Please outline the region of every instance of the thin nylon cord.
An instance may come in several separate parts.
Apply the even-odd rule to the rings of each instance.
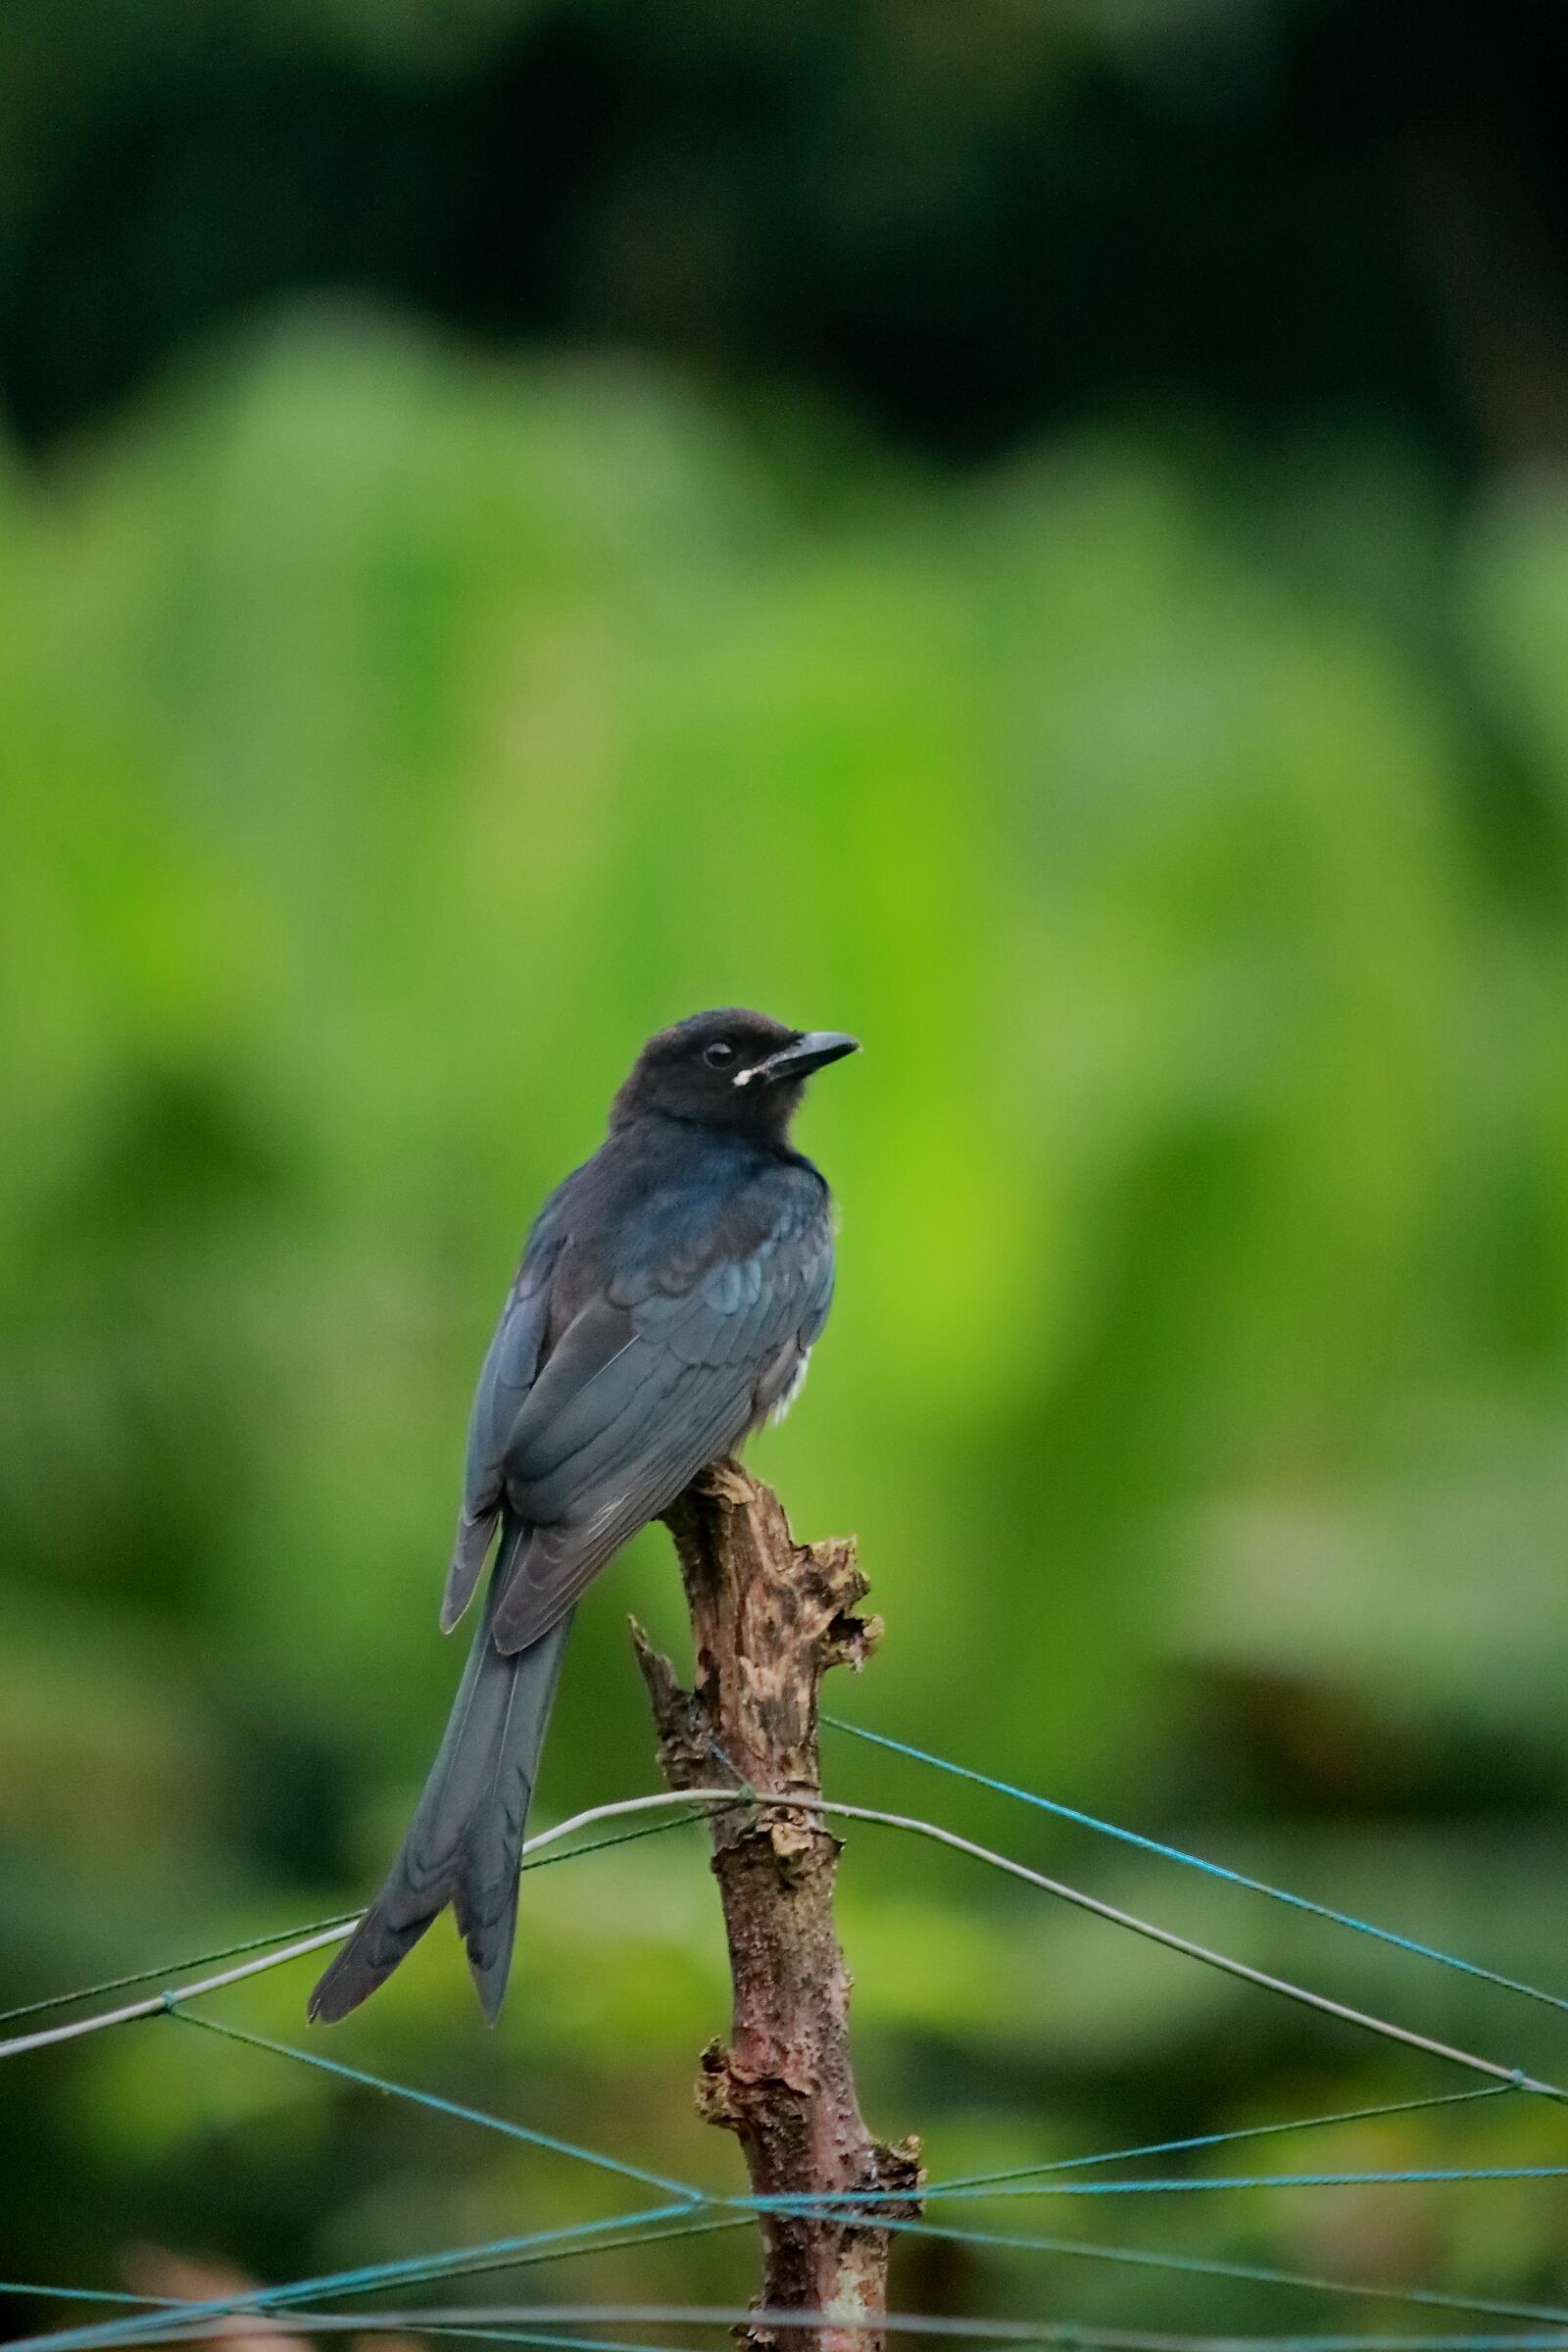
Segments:
[[[1054,2180],[946,2191],[948,2201],[997,2197],[1102,2197],[1209,2193],[1215,2191],[1386,2185],[1476,2184],[1494,2181],[1568,2178],[1568,2164],[1506,2167],[1392,2169],[1252,2176],[1161,2177],[1087,2181]],[[829,2193],[813,2201],[824,2211],[852,2211],[870,2200],[864,2192]],[[726,2200],[761,2211],[790,2210],[801,2201],[798,2195],[778,2194],[749,2199]]]
[[[1173,1846],[863,1727],[824,1714],[819,1720],[829,1728],[1131,1845],[1318,1917],[1402,1950],[1561,2011],[1568,2012],[1568,1996],[1562,1996],[1294,1892]]]
[[[1001,2197],[1033,2196],[1111,2196],[1196,2194],[1224,2190],[1342,2187],[1347,2186],[1461,2184],[1568,2178],[1568,2164],[1531,2166],[1351,2171],[1295,2175],[1136,2179],[1080,2182],[1059,2180],[1038,2183],[1020,2183],[976,2193]]]
[[[1059,2346],[1063,2352],[1565,2352],[1568,2336],[1557,2330],[1477,2334],[1311,2334],[1288,2336],[1183,2336],[1143,2331],[1131,2332],[1052,2321],[1030,2329],[1029,2324],[978,2319],[950,2322],[921,2322],[909,2315],[893,2315],[871,2324],[892,2332],[942,2336],[961,2329],[973,2352],[1022,2341]],[[564,2352],[673,2352],[671,2347],[612,2338],[570,2336],[542,2331],[444,2323],[427,2323],[424,2332],[444,2337],[564,2347]],[[846,2322],[828,2315],[748,2312],[745,2319],[774,2326],[844,2328]],[[723,2325],[715,2315],[708,2314],[706,2325]],[[704,2315],[689,2311],[687,2319],[702,2320]],[[697,2347],[683,2347],[678,2352],[699,2352]],[[614,2313],[602,2314],[613,2324]]]
[[[617,2228],[616,2220],[343,2274],[340,2280],[321,2279],[226,2298],[222,2305],[181,2306],[179,2317],[186,2327],[244,2309],[267,2311],[320,2295],[368,2292],[394,2272],[402,2285],[439,2277],[448,2279],[610,2250],[749,2227],[755,2215],[756,2199],[713,2200],[743,2210],[710,2212],[696,2220],[684,2218],[690,2208],[665,2207],[650,2215],[621,2217],[621,2235],[607,2234]],[[944,2228],[923,2221],[889,2219],[879,2224],[897,2234],[1057,2254],[1126,2266],[1204,2276],[1497,2316],[1568,2321],[1568,2313],[1491,2298],[1460,2296],[1428,2289],[1372,2284],[1207,2259],[1091,2244],[1083,2241]],[[71,2340],[108,2346],[147,2337],[145,2323],[75,2330]],[[812,2217],[830,2217],[832,2200],[797,2199],[789,2209]],[[62,2334],[34,2340],[59,2348],[69,2340]]]
[[[170,2014],[185,2025],[260,2050],[284,2057],[356,2085],[403,2099],[445,2117],[490,2130],[508,2137],[602,2169],[645,2186],[658,2187],[696,2206],[708,2202],[704,2192],[691,2184],[670,2179],[508,2120],[374,2075],[334,2060],[179,2008],[171,1997]]]
[[[749,2212],[801,2209],[800,2196],[711,2197],[692,2184],[653,2173],[483,2111],[471,2108],[248,2031],[172,2007],[170,2012],[184,2024],[272,2055],[284,2057],[358,2086],[406,2100],[433,2112],[613,2173],[647,2186],[662,2188],[699,2208],[713,2206]],[[1068,2196],[1200,2193],[1222,2189],[1436,2183],[1568,2177],[1568,2164],[1522,2167],[1435,2168],[1246,2177],[1160,2178],[1087,2181],[1052,2180],[1005,2183],[951,2183],[937,2192],[951,2196],[1005,2195]],[[815,2214],[879,2199],[875,2191],[810,2199]],[[1249,2136],[1282,2127],[1260,2127],[1235,2136]],[[1459,2096],[1501,2095],[1499,2090]]]
[[[1393,2116],[1494,2099],[1507,2095],[1517,2086],[1510,2082],[1296,2119],[1037,2163],[997,2172],[925,2183],[920,2192],[922,2201],[959,2196],[981,2196],[1041,2176],[1149,2158]],[[839,2207],[884,2203],[886,2191],[837,2191],[820,2200]]]
[[[664,2221],[680,2221],[691,2212],[688,2204],[673,2204],[597,2221],[531,2232],[471,2247],[350,2268],[271,2287],[253,2288],[179,2306],[180,2326],[211,2334],[211,2322],[238,2315],[288,2310],[318,2297],[349,2297],[396,2284],[419,2284],[531,2258],[537,2248],[565,2253],[580,2241],[587,2252],[616,2230],[630,2230]],[[87,2352],[87,2348],[164,2340],[165,2314],[155,2314],[12,2339],[7,2352]]]
[[[638,2344],[622,2336],[611,2338],[597,2336],[564,2335],[554,2330],[515,2330],[473,2327],[460,2329],[444,2328],[435,2332],[456,2339],[510,2343],[541,2347],[557,2347],[557,2352],[681,2352],[681,2348],[650,2343]],[[686,2347],[683,2352],[700,2352],[698,2347]]]
[[[951,2322],[922,2322],[910,2315],[891,2315],[879,2321],[848,2324],[878,2327],[891,2333],[942,2336],[960,2330],[971,2352],[1021,2342],[1055,2345],[1063,2352],[1566,2352],[1568,2336],[1558,2330],[1475,2334],[1311,2334],[1288,2336],[1198,2336],[1114,2330],[1057,2321],[1038,2325],[980,2319]],[[453,2339],[561,2346],[567,2352],[673,2352],[667,2345],[632,2342],[625,2338],[588,2338],[542,2331],[441,2322],[427,2324],[423,2332]],[[847,2323],[835,2316],[748,2312],[744,2320],[770,2325],[844,2328]],[[686,2313],[686,2318],[714,2327],[723,2324],[714,2314]],[[601,2315],[614,2325],[615,2313]],[[700,2352],[688,2345],[677,2352]],[[729,2325],[741,2324],[738,2312]]]
[[[750,2324],[803,2331],[854,2328],[943,2338],[956,2335],[976,2352],[983,2343],[1046,2343],[1068,2347],[1095,2347],[1097,2352],[1519,2352],[1520,2347],[1536,2347],[1538,2352],[1563,2352],[1568,2336],[1562,2329],[1480,2334],[1304,2333],[1289,2336],[1199,2336],[1086,2327],[1063,2321],[1036,2322],[900,2314],[855,2322],[831,2313],[711,2307],[639,2306],[557,2306],[561,2319],[629,2325],[668,2325],[683,2321],[710,2327]],[[369,2328],[416,2326],[433,2336],[473,2334],[474,2314],[416,2313],[369,2317]],[[323,2318],[310,2322],[333,2331],[367,2324]],[[549,2321],[552,2306],[529,2310],[530,2319]],[[501,2340],[520,2340],[501,2327],[486,2331]],[[622,2343],[613,2352],[636,2352]],[[512,2315],[504,2309],[498,2316],[503,2323]],[[662,2347],[646,2347],[643,2352],[664,2352]]]
[[[562,2334],[553,2330],[519,2330],[475,2327],[460,2328],[443,2328],[431,2331],[454,2340],[473,2340],[557,2348],[557,2352],[705,2352],[703,2347],[672,2347],[665,2344],[638,2343],[623,2336],[610,2337]]]
[[[110,2303],[142,2307],[183,2309],[185,2298],[134,2294],[117,2290],[83,2288],[0,2280],[0,2294],[32,2298]]]
[[[1568,2337],[1557,2331],[1472,2335],[1346,2334],[1280,2337],[1200,2337],[1111,2331],[1063,2322],[1049,2323],[1039,2334],[998,2336],[999,2323],[976,2319],[961,2323],[973,2352],[999,2352],[1002,2345],[1022,2341],[1059,2346],[1062,2352],[1564,2352]],[[624,2338],[569,2336],[551,2331],[443,2325],[426,2328],[426,2332],[454,2339],[562,2347],[562,2352],[700,2352],[700,2348],[637,2342]],[[876,2324],[892,2332],[937,2332],[915,2329],[910,2319],[894,2317]],[[772,2315],[771,2325],[778,2326],[781,2319],[799,2315]]]
[[[1555,2310],[1480,2297],[1470,2298],[1430,2290],[1348,2281],[1200,2258],[1088,2244],[1082,2241],[949,2230],[918,2222],[895,2222],[887,2225],[900,2234],[1056,2254],[1134,2267],[1299,2288],[1482,2314],[1561,2321],[1568,2316]],[[481,2270],[526,2265],[566,2256],[749,2226],[751,2215],[719,2216],[664,2230],[648,2230],[622,2238],[601,2236],[593,2243],[546,2248],[543,2238],[585,2237],[585,2231],[544,2232],[527,2255],[478,2249],[483,2258],[462,2263],[454,2256],[424,2258],[420,2264],[379,2266],[402,2273],[402,2283],[417,2283],[419,2277],[466,2278]],[[357,2275],[351,2289],[324,2279],[285,2288],[254,2290],[243,2299],[243,2309],[267,2310],[309,2299],[309,2292],[364,2291],[377,2280],[369,2273]],[[297,2315],[297,2325],[320,2331],[338,2328],[403,2328],[425,2324],[423,2313]],[[134,2340],[169,2340],[170,2335],[208,2334],[219,2305],[180,2306],[178,2330],[136,2329]],[[132,2330],[108,2328],[22,2340],[17,2349],[87,2340],[105,2346],[133,2340]],[[429,2332],[460,2331],[455,2320],[430,2324]],[[241,2297],[225,2298],[220,2317],[242,2308]],[[802,2211],[816,2210],[803,2199]]]
[[[516,2328],[566,2325],[757,2327],[813,2333],[826,2329],[874,2331],[956,2338],[972,2346],[986,2340],[1099,2347],[1103,2352],[1519,2352],[1520,2346],[1554,2352],[1568,2344],[1564,2330],[1483,2335],[1298,2334],[1286,2337],[1200,2336],[1081,2327],[1068,2323],[947,2317],[895,2313],[858,2320],[839,2313],[760,2307],[586,2303],[497,2307],[487,2312],[443,2308],[349,2316],[310,2313],[300,2322],[317,2331],[476,2333],[517,2341]],[[170,2328],[161,2340],[191,2340],[185,2332]]]
[[[1077,1895],[1075,1891],[1058,1887],[1055,1883],[942,1830],[935,1825],[917,1822],[904,1817],[877,1813],[868,1808],[823,1804],[813,1809],[885,1823],[890,1826],[904,1828],[971,1853],[1001,1869],[1054,1892],[1059,1892],[1093,1910],[1152,1936],[1155,1940],[1173,1944],[1231,1972],[1245,1976],[1359,2024],[1470,2065],[1496,2078],[1498,2090],[1520,2082],[1521,2086],[1539,2088],[1548,2095],[1561,2096],[1550,2084],[1534,2085],[1485,2060],[1477,2060],[1396,2027],[1390,2027],[1312,1994],[1246,1968],[1245,1964],[1232,1962],[1168,1936],[1164,1931],[1152,1929],[1088,1897]],[[369,2284],[386,2282],[396,2276],[407,2282],[419,2276],[433,2276],[432,2262],[443,2263],[447,2275],[456,2275],[461,2257],[445,2257],[374,2267],[373,2271],[345,2275],[341,2282],[300,2282],[290,2289],[265,2290],[243,2297],[226,2299],[221,2311],[239,2308],[264,2308],[270,2305],[308,2299],[311,2292],[333,2291],[361,2291]],[[681,2182],[677,2191],[689,2200],[684,2208],[663,2208],[650,2214],[618,2217],[606,2224],[588,2226],[582,2230],[537,2233],[532,2240],[500,2241],[492,2248],[467,2250],[468,2255],[481,2252],[494,2262],[505,2258],[509,2251],[515,2255],[531,2243],[541,2249],[538,2258],[544,2258],[543,2241],[548,2238],[564,2249],[567,2240],[602,2234],[608,2229],[627,2230],[638,2224],[658,2225],[691,2211],[691,2201],[701,2202],[701,2193]],[[48,2339],[55,2352],[63,2352],[70,2342],[109,2343],[144,2338],[165,2324],[161,2314],[159,2318],[125,2322],[119,2327],[79,2329],[54,2335]],[[382,2089],[400,2090],[406,2087],[386,2084],[331,2061],[321,2060],[284,2044],[270,2043],[235,2029],[211,2026],[211,2022],[185,2015],[185,2023],[204,2025],[231,2036],[318,2067],[327,2072]],[[1568,2168],[1540,2168],[1494,2169],[1469,2174],[1456,2173],[1362,2176],[1298,2176],[1295,2184],[1322,2184],[1331,2180],[1460,2179],[1550,2177]],[[611,1814],[641,1810],[675,1800],[658,1797],[623,1801],[620,1805],[604,1808],[545,1834],[542,1841],[566,1835],[571,1829],[583,1826],[586,1820]],[[1056,2184],[1062,2193],[1128,2193],[1135,2190],[1163,2190],[1167,2184],[1160,2182]],[[404,2094],[457,2117],[506,2131],[512,2130],[496,2118],[485,2117],[477,2111],[458,2108],[450,2102],[438,2101],[421,2093],[408,2091]],[[175,2005],[176,2001],[211,1987],[193,1986],[173,1992],[132,2013],[141,2014],[162,2009],[176,2015],[184,2014]],[[683,1792],[686,1803],[692,1800],[736,1803],[736,1790]],[[190,2306],[181,2311],[181,2324],[188,2328],[194,2315],[218,2316],[210,2306]],[[571,2148],[563,2143],[554,2143],[565,2152],[609,2165],[610,2169],[624,2170],[612,2160],[593,2157],[590,2152]],[[96,2025],[122,2022],[125,2013],[118,2013],[97,2021],[83,2021],[89,2029]],[[746,1790],[739,1801],[771,1801]],[[1218,2183],[1196,2183],[1182,2182],[1169,2184],[1178,2189]],[[1286,2185],[1286,2177],[1269,2180],[1267,2185]],[[755,2209],[760,2200],[742,2200],[748,2211]],[[514,2135],[532,2137],[517,2127]],[[713,2227],[736,2226],[714,2221]],[[1224,2135],[1205,2135],[1211,2141]],[[792,2200],[798,2211],[802,2201]],[[653,2176],[658,2185],[667,2185]],[[819,2200],[812,2210],[822,2210]],[[1264,2185],[1260,2180],[1247,2185]],[[276,1954],[274,1960],[290,1955]],[[697,2223],[696,2229],[710,2226]],[[1270,2127],[1257,2127],[1256,2132]]]
[[[731,1788],[656,1793],[593,1808],[540,1835],[533,1844],[553,1843],[591,1822],[698,1801],[726,1806],[773,1805],[831,1818],[858,1820],[903,1831],[955,1850],[1160,1945],[1359,2029],[1555,2101],[1568,2101],[1562,2088],[1298,1985],[1142,1919],[929,1822],[869,1807],[800,1795],[782,1795]],[[187,1999],[279,1964],[339,1936],[335,1930],[245,1963],[218,1977],[91,2017],[0,2042],[0,2060],[166,2010],[175,1999]]]
[[[1290,2119],[1087,2155],[1057,2159],[926,2184],[921,2193],[923,2199],[984,2189],[1052,2173],[1215,2147],[1266,2136],[1302,2132],[1451,2106],[1466,2105],[1506,2096],[1516,2085],[1497,2083],[1467,2090],[1386,2103],[1299,2119]]]
[[[1422,2307],[1568,2324],[1568,2309],[1429,2289],[1343,2279],[1207,2258],[1100,2245],[1074,2239],[947,2228],[922,2221],[879,2218],[878,2226],[895,2234],[960,2244],[1037,2252],[1240,2282],[1289,2286],[1382,2302],[1403,2302]],[[646,2234],[629,2243],[645,2243],[748,2226],[749,2214]],[[795,2210],[805,2218],[831,2218],[818,2201],[801,2200]],[[527,2258],[529,2263],[551,2258],[537,2254]],[[603,2244],[580,2251],[605,2251]]]
[[[1568,2324],[1568,2309],[1429,2289],[1388,2286],[1370,2281],[1350,2281],[1200,2257],[1096,2245],[1067,2238],[951,2229],[923,2222],[895,2220],[878,2224],[897,2234],[959,2244],[1051,2254],[1214,2278],[1243,2282],[1289,2286],[1383,2302],[1405,2302],[1422,2307]]]
[[[952,2242],[1049,2253],[1129,2267],[1205,2276],[1240,2282],[1288,2286],[1385,2302],[1395,2302],[1486,2315],[1568,2323],[1568,2309],[1429,2289],[1343,2279],[1223,2260],[1102,2245],[1075,2239],[948,2228],[924,2221],[879,2217],[878,2226],[895,2234]],[[609,2242],[645,2243],[745,2227],[752,2217],[745,2213],[640,2234],[636,2240]],[[832,2218],[819,2200],[801,2200],[794,2210],[807,2218]],[[553,2258],[547,2253],[534,2253],[520,2267]],[[605,2242],[572,2251],[605,2251]],[[489,2268],[514,2267],[496,2263]]]

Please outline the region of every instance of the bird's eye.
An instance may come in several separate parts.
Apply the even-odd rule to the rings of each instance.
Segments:
[[[734,1062],[737,1056],[734,1045],[724,1040],[715,1040],[705,1048],[703,1056],[708,1065],[716,1069],[727,1067]]]

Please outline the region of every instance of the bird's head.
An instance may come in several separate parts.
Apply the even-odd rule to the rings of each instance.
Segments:
[[[723,1131],[749,1133],[765,1140],[783,1141],[809,1074],[858,1050],[858,1040],[842,1033],[795,1030],[755,1011],[732,1008],[699,1013],[660,1033],[647,1044],[614,1101],[612,1124],[653,1111]]]

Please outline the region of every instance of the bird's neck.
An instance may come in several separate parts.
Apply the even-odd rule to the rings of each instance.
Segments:
[[[745,1115],[724,1123],[690,1118],[661,1107],[644,1105],[617,1097],[610,1122],[610,1137],[637,1136],[653,1149],[689,1150],[697,1139],[744,1156],[750,1153],[792,1162],[800,1157],[790,1141],[790,1125],[800,1090],[790,1090],[797,1100],[772,1103],[765,1112],[762,1103],[748,1106]]]

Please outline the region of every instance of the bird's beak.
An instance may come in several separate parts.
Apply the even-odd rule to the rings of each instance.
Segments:
[[[829,1032],[806,1032],[741,1076],[771,1081],[782,1079],[798,1081],[841,1058],[859,1050],[859,1040],[843,1033]]]

